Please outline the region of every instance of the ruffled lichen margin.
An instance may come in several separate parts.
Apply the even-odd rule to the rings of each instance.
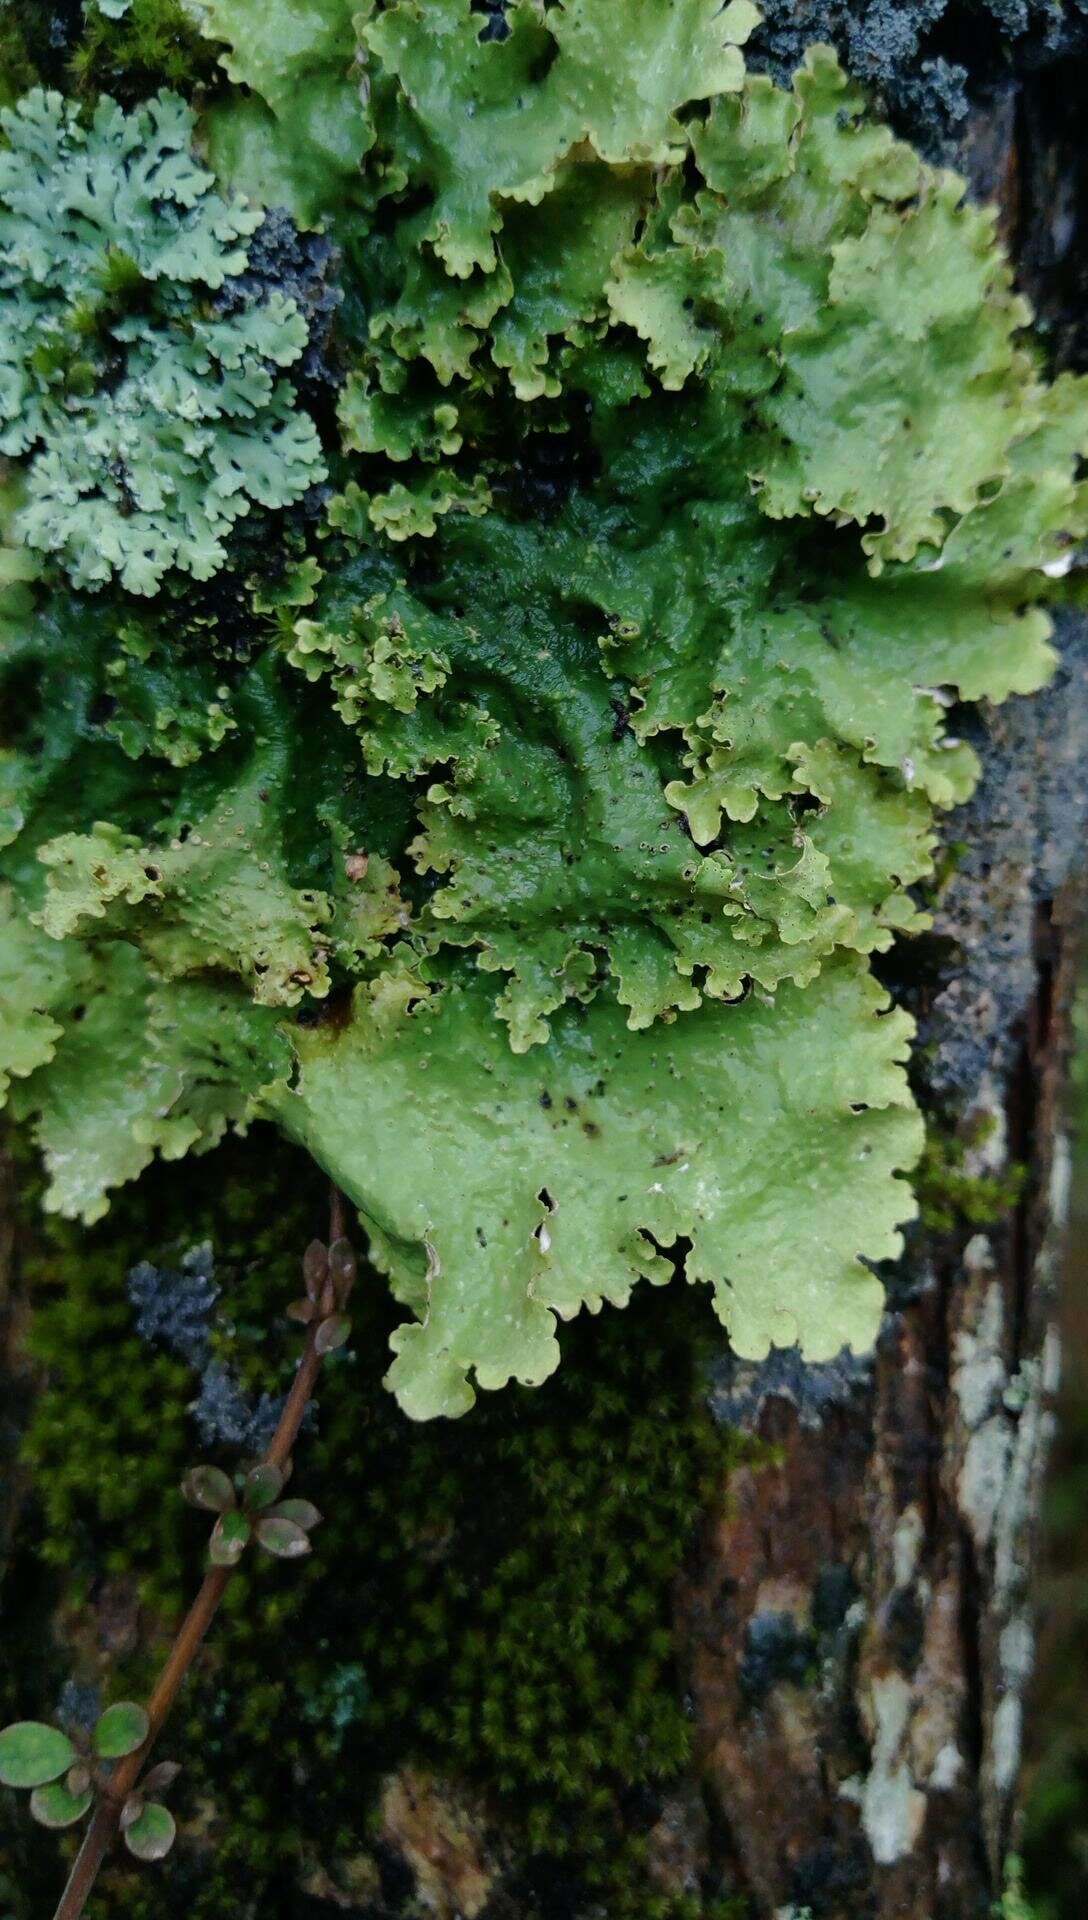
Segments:
[[[555,1323],[682,1270],[705,1284],[739,1353],[797,1344],[813,1359],[873,1343],[883,1296],[872,1266],[898,1252],[922,1133],[905,1078],[911,1023],[872,978],[871,956],[925,927],[937,811],[965,798],[978,769],[955,730],[956,703],[1033,691],[1051,671],[1045,599],[1084,530],[1077,462],[1088,438],[1081,383],[1045,381],[989,215],[871,119],[828,49],[812,49],[789,90],[743,72],[748,0],[631,0],[620,40],[605,0],[476,12],[465,0],[355,7],[333,0],[274,31],[251,0],[193,0],[189,18],[221,48],[221,68],[198,119],[179,97],[73,112],[39,91],[8,112],[0,189],[0,296],[9,319],[4,670],[14,716],[3,763],[6,903],[0,1024],[15,1110],[36,1126],[53,1210],[90,1221],[154,1158],[202,1151],[263,1114],[308,1148],[356,1202],[406,1318],[389,1382],[414,1417],[464,1412],[478,1386],[541,1382],[558,1363]],[[336,242],[293,265],[290,292],[253,268],[260,196]],[[49,321],[43,351],[29,348],[26,302]],[[318,282],[342,300],[334,345]]]

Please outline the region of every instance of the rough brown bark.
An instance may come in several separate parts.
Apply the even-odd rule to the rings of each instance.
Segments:
[[[714,1395],[717,1410],[774,1445],[777,1463],[735,1472],[676,1602],[698,1728],[698,1775],[711,1812],[712,1854],[729,1865],[766,1920],[802,1909],[844,1920],[968,1920],[991,1913],[1015,1827],[1025,1699],[1035,1643],[1032,1585],[1041,1494],[1059,1367],[1055,1290],[1068,1160],[1061,1119],[1079,897],[1071,873],[1084,836],[1088,650],[1079,617],[1059,622],[1064,669],[1048,694],[984,717],[980,741],[986,775],[977,796],[948,832],[967,849],[940,903],[933,944],[901,955],[897,990],[919,1013],[923,1051],[920,1094],[935,1123],[967,1144],[966,1172],[984,1176],[1026,1169],[1021,1201],[986,1230],[915,1234],[891,1288],[876,1363],[808,1368],[780,1357],[762,1368],[723,1363]],[[977,192],[997,201],[1006,235],[1062,365],[1083,360],[1084,332],[1074,313],[1085,270],[1083,135],[1076,123],[1086,70],[1076,63],[1006,93],[970,127],[963,158]]]
[[[671,1794],[650,1834],[650,1878],[666,1892],[742,1889],[754,1920],[786,1920],[808,1909],[816,1920],[980,1920],[991,1913],[1015,1827],[1025,1696],[1034,1656],[1033,1566],[1058,1360],[1054,1308],[1066,1165],[1061,1115],[1079,898],[1072,882],[1088,810],[1088,627],[1072,615],[1059,624],[1064,669],[1052,690],[972,722],[986,773],[976,798],[947,829],[962,851],[941,897],[934,933],[893,956],[895,991],[919,1016],[920,1094],[938,1132],[965,1144],[965,1173],[984,1180],[1025,1168],[1021,1200],[989,1225],[913,1232],[903,1264],[888,1276],[889,1307],[876,1357],[807,1367],[791,1354],[751,1367],[720,1354],[707,1390],[716,1415],[764,1443],[722,1488],[674,1598],[677,1641],[696,1734],[691,1775]],[[1062,365],[1085,362],[1082,287],[1088,268],[1082,221],[1088,193],[1080,115],[1088,64],[1074,62],[1006,88],[968,129],[962,159],[978,194],[999,204],[1003,231]],[[500,1814],[465,1787],[404,1767],[387,1780],[378,1821],[382,1849],[406,1875],[408,1908],[451,1920],[540,1920]],[[321,1870],[307,1888],[322,1910],[378,1911]],[[6,1211],[0,1186],[0,1280]]]
[[[735,1369],[720,1404],[781,1450],[779,1464],[737,1471],[678,1604],[698,1722],[700,1776],[760,1915],[806,1905],[819,1914],[910,1920],[963,1920],[990,1912],[1010,1838],[1019,1770],[1024,1695],[1032,1665],[1031,1568],[1057,1369],[1052,1287],[1065,1158],[1059,1116],[1070,954],[1067,893],[1034,909],[1025,885],[1014,909],[1033,927],[1036,978],[1018,1059],[1001,1092],[980,1082],[963,1120],[999,1122],[978,1157],[1024,1151],[1032,1171],[1024,1203],[998,1225],[954,1248],[918,1242],[899,1281],[873,1370],[786,1370]],[[793,1654],[819,1663],[817,1687],[792,1676]]]

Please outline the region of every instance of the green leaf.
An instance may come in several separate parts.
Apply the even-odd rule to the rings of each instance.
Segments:
[[[119,1817],[119,1825],[123,1832],[137,1821],[142,1814],[146,1803],[142,1791],[137,1790],[129,1794],[122,1807]]]
[[[263,1517],[257,1521],[255,1530],[258,1543],[267,1552],[275,1557],[289,1559],[302,1557],[311,1551],[308,1535],[304,1528],[288,1517],[278,1514]]]
[[[326,1355],[343,1346],[351,1335],[351,1321],[346,1316],[338,1314],[327,1317],[322,1321],[317,1330],[314,1340],[314,1349],[318,1354]]]
[[[344,1236],[332,1241],[328,1251],[329,1271],[338,1304],[342,1307],[349,1298],[358,1274],[358,1260],[354,1248]]]
[[[80,1820],[91,1806],[94,1796],[90,1786],[72,1794],[66,1784],[59,1782],[37,1787],[31,1795],[30,1810],[33,1818],[40,1824],[48,1828],[61,1829],[71,1826]]]
[[[321,1522],[323,1517],[317,1508],[309,1501],[299,1498],[292,1498],[278,1502],[267,1518],[288,1520],[304,1532],[308,1533]]]
[[[183,1496],[189,1504],[210,1511],[221,1513],[230,1510],[236,1503],[235,1489],[230,1478],[222,1469],[209,1465],[199,1465],[186,1473],[181,1486]]]
[[[232,1511],[221,1515],[214,1528],[209,1542],[208,1557],[213,1566],[232,1567],[237,1565],[251,1537],[250,1522],[242,1512]]]
[[[70,1740],[60,1731],[43,1723],[19,1722],[0,1730],[0,1784],[18,1788],[35,1788],[56,1780],[76,1760],[76,1752]]]
[[[123,1835],[125,1846],[138,1859],[149,1862],[161,1860],[171,1851],[176,1835],[176,1823],[168,1809],[156,1802],[145,1803],[138,1818],[124,1828]]]
[[[104,1759],[119,1759],[133,1752],[142,1745],[148,1736],[149,1724],[146,1710],[135,1702],[119,1702],[106,1709],[97,1722],[94,1730],[93,1741],[96,1752]]]
[[[329,1274],[329,1249],[320,1241],[314,1240],[307,1246],[303,1259],[303,1273],[308,1299],[313,1302],[319,1299]]]
[[[140,1795],[168,1790],[175,1782],[182,1770],[180,1763],[169,1761],[162,1761],[155,1764],[143,1777],[140,1782]]]
[[[266,1461],[257,1465],[245,1474],[244,1503],[248,1510],[257,1511],[267,1508],[276,1501],[285,1481],[285,1476],[282,1470],[272,1462]]]

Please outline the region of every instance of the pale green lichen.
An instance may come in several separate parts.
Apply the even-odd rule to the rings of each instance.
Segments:
[[[0,154],[0,452],[28,458],[17,530],[28,545],[57,558],[78,586],[98,587],[116,577],[131,592],[153,595],[170,567],[207,579],[227,557],[224,542],[238,518],[256,505],[275,508],[296,501],[324,473],[317,434],[281,375],[304,351],[307,328],[294,303],[277,294],[220,319],[207,299],[246,264],[246,240],[261,222],[260,209],[213,191],[213,177],[192,156],[192,112],[179,97],[163,93],[129,116],[103,97],[87,126],[59,94],[36,90],[0,117],[8,145]]]
[[[463,0],[284,12],[260,34],[250,0],[210,0],[196,12],[226,48],[227,87],[204,126],[226,192],[265,174],[304,220],[328,215],[343,251],[341,442],[321,536],[270,581],[248,572],[229,615],[209,621],[184,710],[165,631],[106,624],[77,659],[68,637],[81,608],[50,597],[52,649],[79,695],[66,718],[51,653],[24,622],[9,646],[55,716],[47,764],[17,737],[4,779],[14,833],[7,864],[25,936],[70,957],[11,991],[12,1067],[54,1167],[53,1205],[89,1211],[156,1146],[176,1153],[261,1109],[305,1143],[357,1203],[409,1320],[397,1333],[392,1383],[415,1415],[462,1411],[478,1382],[539,1381],[556,1363],[555,1321],[683,1269],[706,1283],[740,1353],[798,1340],[811,1356],[872,1343],[883,1296],[869,1264],[897,1252],[921,1135],[902,1071],[910,1027],[871,980],[867,957],[928,923],[912,886],[932,873],[936,813],[971,790],[976,760],[947,726],[950,703],[1032,691],[1052,665],[1042,599],[1087,525],[1076,464],[1088,441],[1081,383],[1044,384],[989,216],[875,123],[827,50],[813,51],[789,92],[742,74],[748,5],[637,0],[620,50],[607,0],[512,5],[499,35]],[[79,1167],[74,1116],[119,1021],[132,1057],[116,1093],[98,1067],[96,1156]],[[341,160],[321,165],[306,102],[345,101]],[[116,997],[109,1020],[72,1022],[80,966]],[[161,1017],[183,992],[193,1011],[169,1050],[173,1093],[163,1095]]]

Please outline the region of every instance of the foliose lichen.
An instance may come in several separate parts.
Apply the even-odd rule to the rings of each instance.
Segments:
[[[750,64],[786,85],[814,41],[833,44],[851,75],[870,89],[894,125],[933,159],[947,161],[972,105],[984,103],[988,94],[1019,66],[1057,61],[1083,50],[1088,42],[1088,18],[1079,0],[1064,6],[1053,0],[983,0],[977,5],[964,5],[958,0],[801,0],[766,0],[749,49]]]
[[[167,95],[126,115],[101,99],[89,126],[44,94],[15,112],[6,193],[12,299],[39,254],[60,335],[85,306],[122,354],[116,386],[91,364],[91,427],[131,396],[137,459],[45,512],[42,475],[95,449],[69,430],[84,401],[17,352],[11,415],[24,462],[7,503],[13,558],[4,681],[22,691],[3,764],[6,904],[0,1062],[39,1134],[53,1209],[92,1220],[153,1158],[207,1150],[260,1114],[307,1147],[354,1201],[401,1308],[389,1382],[414,1418],[465,1412],[478,1388],[542,1381],[558,1364],[557,1324],[675,1272],[707,1285],[739,1355],[797,1346],[813,1361],[872,1346],[885,1296],[872,1266],[898,1253],[922,1131],[903,1070],[912,1028],[873,977],[872,957],[925,929],[938,814],[965,797],[979,768],[956,717],[966,703],[1036,690],[1053,670],[1046,611],[1088,522],[1078,463],[1088,438],[1082,382],[1047,383],[988,213],[879,125],[828,49],[811,49],[788,89],[744,70],[749,0],[639,1],[621,46],[605,0],[481,13],[463,0],[320,6],[271,31],[250,0],[192,0],[221,53],[221,83],[199,119]],[[65,197],[92,161],[120,220],[77,230],[67,265],[44,227],[47,180]],[[140,475],[167,479],[181,396],[228,524],[208,531],[203,483],[140,506]],[[246,501],[298,515],[269,567],[237,531]],[[208,577],[204,598],[173,627],[183,568]],[[310,379],[306,396],[270,370],[277,357]],[[114,257],[132,226],[139,284]],[[310,486],[323,436],[331,491]],[[198,134],[216,179],[188,151]]]
[[[162,93],[129,116],[103,96],[88,127],[59,94],[35,90],[0,116],[7,144],[0,154],[0,313],[3,325],[0,452],[25,458],[14,530],[25,544],[55,556],[77,586],[98,587],[115,577],[132,593],[152,595],[170,567],[207,579],[227,557],[223,537],[254,504],[270,508],[291,504],[324,475],[317,433],[280,374],[303,355],[308,328],[295,303],[278,291],[261,300],[236,295],[223,319],[202,311],[202,302],[247,265],[246,240],[262,222],[258,210],[220,196],[191,154],[193,116],[180,97]]]

